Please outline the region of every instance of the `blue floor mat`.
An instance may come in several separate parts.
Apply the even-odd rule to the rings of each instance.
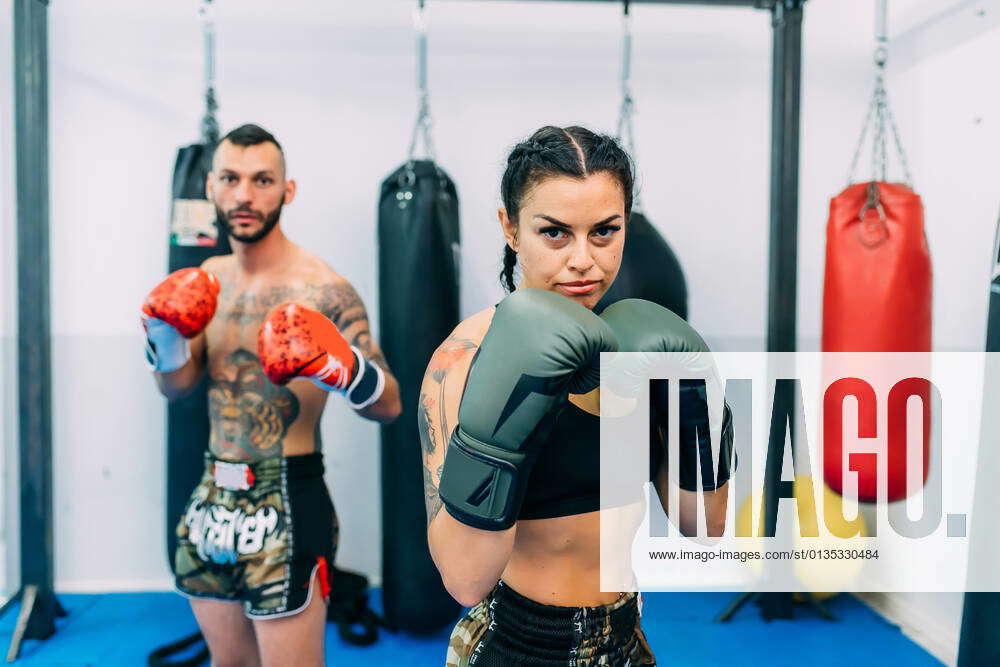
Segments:
[[[819,619],[806,608],[797,608],[797,620],[764,622],[754,605],[746,605],[729,624],[715,624],[711,620],[733,598],[732,594],[657,593],[644,595],[643,626],[661,667],[696,667],[722,665],[737,667],[834,667],[883,667],[888,661],[895,667],[940,666],[940,662],[851,595],[842,595],[827,601],[828,608],[839,618],[835,623]],[[174,593],[122,593],[98,595],[60,595],[60,600],[70,615],[57,621],[58,633],[46,641],[25,641],[18,666],[90,666],[145,665],[148,653],[154,648],[197,630],[186,600]],[[326,650],[328,665],[392,665],[396,667],[442,667],[450,627],[428,638],[382,632],[378,644],[365,648],[346,645],[339,637],[334,626],[328,624]],[[0,619],[0,647],[5,653],[16,620],[16,607]],[[372,608],[380,609],[379,591],[373,590]]]

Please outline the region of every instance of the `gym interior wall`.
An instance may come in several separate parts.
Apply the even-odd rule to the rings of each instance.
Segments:
[[[200,34],[195,2],[136,3],[125,0],[60,0],[50,8],[53,365],[66,369],[66,380],[54,388],[56,583],[61,590],[150,590],[170,587],[162,536],[164,408],[141,363],[136,305],[166,269],[162,241],[169,194],[169,169],[177,146],[196,139],[202,107]],[[672,245],[688,277],[690,320],[718,350],[763,350],[767,308],[769,118],[771,47],[769,15],[758,10],[634,3],[633,89],[637,97],[636,156],[645,212]],[[294,239],[315,251],[355,283],[378,333],[374,205],[380,179],[403,158],[415,114],[412,3],[330,3],[288,0],[279,13],[268,0],[242,0],[217,4],[219,118],[224,129],[252,120],[272,130],[282,142],[300,193],[283,220]],[[462,317],[498,301],[501,238],[496,218],[499,179],[509,146],[542,124],[581,124],[613,132],[618,109],[619,5],[608,2],[469,2],[428,2],[430,80],[437,154],[455,180],[462,205]],[[981,349],[985,327],[989,256],[997,214],[991,147],[1000,143],[1000,87],[970,85],[980,65],[1000,59],[1000,43],[994,31],[918,60],[889,65],[894,106],[926,210],[926,229],[934,266],[934,349]],[[798,305],[799,349],[819,349],[826,218],[830,196],[841,189],[871,90],[872,25],[869,15],[840,0],[810,0],[804,24],[800,186]],[[322,425],[329,481],[342,522],[340,564],[376,576],[379,569],[378,429],[333,400]],[[892,598],[957,637],[960,596],[911,596]],[[900,35],[934,17],[937,3],[899,2],[889,24]]]

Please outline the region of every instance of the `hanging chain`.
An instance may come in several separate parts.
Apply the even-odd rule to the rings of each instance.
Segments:
[[[869,133],[869,128],[873,126],[871,151],[872,171],[871,181],[888,182],[888,144],[887,130],[891,131],[898,159],[907,185],[912,187],[912,176],[910,172],[908,162],[890,106],[885,78],[885,67],[888,57],[888,40],[886,26],[887,0],[876,0],[876,48],[874,54],[875,76],[874,89],[859,140],[852,160],[848,177],[848,184],[853,182],[862,151]]]
[[[849,171],[847,180],[849,185],[852,182],[867,136],[869,129],[872,124],[873,117],[876,113],[876,96],[873,95],[866,113],[861,135],[854,154]]]
[[[203,142],[209,145],[213,145],[219,141],[219,125],[215,114],[218,108],[215,92],[215,32],[213,0],[202,0],[199,12],[203,26],[204,64],[205,90],[205,113],[202,119],[201,127]]]
[[[886,181],[887,161],[885,138],[885,86],[883,73],[880,69],[876,75],[875,90],[873,96],[876,101],[876,116],[875,131],[872,144],[872,181]]]
[[[885,125],[886,119],[886,105],[885,66],[888,56],[887,15],[887,6],[888,0],[876,0],[876,11],[875,24],[876,46],[873,58],[875,66],[875,88],[873,96],[876,101],[876,131],[873,139],[872,182],[879,181],[886,182],[887,176],[888,161],[886,147]]]
[[[416,121],[412,132],[408,155],[408,161],[410,172],[417,154],[418,142],[422,139],[426,157],[433,162],[436,158],[432,140],[432,119],[429,101],[429,92],[427,72],[427,27],[425,13],[424,0],[419,0],[418,5],[414,12],[414,24],[417,34],[417,73],[418,109]]]
[[[887,92],[883,89],[884,108],[884,112],[892,131],[893,137],[901,167],[904,173],[905,183],[912,188],[913,179],[909,168],[907,156],[903,148],[899,132],[892,113],[888,100]]]
[[[621,65],[620,84],[622,102],[620,108],[616,134],[619,141],[635,163],[635,150],[633,118],[635,111],[635,106],[631,88],[632,27],[629,0],[623,0]],[[641,209],[641,202],[639,198],[638,189],[634,194],[632,209],[637,211]]]

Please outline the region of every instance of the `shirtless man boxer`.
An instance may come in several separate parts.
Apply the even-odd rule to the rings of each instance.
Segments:
[[[177,527],[179,540],[174,566],[177,588],[187,596],[211,651],[214,666],[322,665],[328,567],[336,549],[335,513],[324,482],[319,425],[329,391],[338,391],[362,417],[384,423],[393,421],[401,411],[398,386],[370,332],[365,307],[350,283],[314,254],[288,240],[280,226],[281,207],[295,199],[296,183],[286,177],[283,150],[273,136],[256,125],[244,125],[230,132],[219,144],[205,188],[231,241],[233,254],[210,258],[200,267],[173,273],[148,296],[142,314],[149,344],[146,351],[159,389],[170,401],[186,394],[207,371],[210,382],[208,394],[211,428],[205,473]]]

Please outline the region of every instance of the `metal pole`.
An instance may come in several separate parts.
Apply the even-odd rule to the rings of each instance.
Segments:
[[[770,212],[768,351],[793,353],[796,349],[797,250],[799,143],[801,72],[801,33],[803,0],[780,0],[773,8],[773,36]],[[765,619],[793,618],[791,593],[761,593],[757,602]],[[791,496],[791,490],[774,475],[768,475],[765,480],[764,497],[764,512],[767,525],[774,526],[777,520],[778,498]],[[774,407],[780,413],[794,415],[793,384],[777,382],[775,386]],[[793,417],[789,422],[791,442],[795,442],[794,428],[796,421]],[[772,463],[780,469],[781,457]],[[829,617],[821,607],[821,615]],[[784,451],[783,441],[779,450]]]
[[[47,77],[47,0],[14,0],[14,49],[17,228],[19,425],[20,471],[20,528],[21,612],[8,654],[8,660],[16,659],[22,638],[45,639],[55,632],[54,617],[65,614],[53,593],[52,460],[50,327],[49,304],[48,117]]]
[[[767,350],[789,353],[796,350],[797,249],[801,65],[801,32],[804,0],[782,0],[773,7],[773,58],[772,81],[769,275],[769,305]]]

